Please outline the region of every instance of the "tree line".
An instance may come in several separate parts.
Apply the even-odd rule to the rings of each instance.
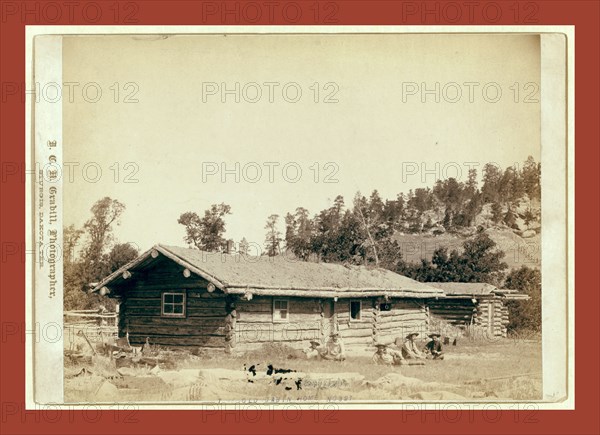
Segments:
[[[114,309],[114,302],[110,299],[102,297],[96,294],[89,294],[90,284],[97,282],[138,256],[138,249],[127,243],[119,243],[114,240],[113,227],[119,225],[121,216],[125,210],[125,205],[115,199],[106,197],[97,201],[90,210],[92,215],[85,223],[82,228],[77,228],[73,225],[65,227],[63,231],[63,258],[64,310],[87,309],[95,309],[102,305],[109,309]]]
[[[421,188],[398,194],[394,200],[383,200],[376,189],[368,198],[358,192],[348,207],[340,194],[331,205],[312,216],[306,208],[300,207],[284,216],[285,234],[279,231],[279,214],[270,214],[265,225],[264,255],[275,256],[285,251],[294,255],[300,261],[317,261],[382,267],[423,282],[443,281],[450,282],[486,282],[527,291],[541,304],[541,279],[537,270],[526,268],[506,273],[508,266],[503,260],[504,254],[483,229],[479,228],[474,236],[464,241],[462,250],[442,248],[435,250],[431,259],[423,259],[418,265],[403,260],[401,247],[394,237],[397,232],[420,233],[458,232],[471,227],[485,204],[492,204],[492,221],[510,226],[515,220],[515,210],[523,202],[528,203],[525,219],[535,220],[532,204],[539,203],[541,166],[530,156],[521,168],[508,167],[504,171],[491,163],[483,167],[482,187],[478,187],[476,170],[471,168],[465,183],[452,178],[437,181],[432,188]],[[82,291],[87,292],[91,283],[97,282],[137,256],[139,251],[130,244],[115,242],[112,228],[118,225],[126,206],[117,200],[106,197],[96,202],[91,209],[91,216],[80,230],[72,226],[64,228],[64,257],[65,309],[96,308],[101,301],[110,308],[111,302],[97,295],[82,296]],[[232,214],[232,206],[223,203],[212,205],[201,214],[191,211],[182,213],[176,222],[184,227],[184,241],[198,249],[210,252],[224,252],[227,248],[225,217]],[[542,324],[537,308],[527,317],[539,320],[525,326],[534,329]],[[243,237],[236,249],[241,254],[248,254],[249,242]]]

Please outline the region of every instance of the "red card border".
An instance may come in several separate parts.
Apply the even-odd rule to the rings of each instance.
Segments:
[[[425,2],[375,1],[276,1],[272,17],[265,12],[257,22],[251,14],[252,2],[142,1],[98,1],[92,2],[2,1],[0,37],[2,98],[0,106],[0,158],[3,169],[24,163],[25,102],[4,93],[11,83],[22,84],[25,76],[25,25],[218,25],[222,24],[257,25],[462,25],[575,25],[576,41],[575,79],[576,85],[576,135],[578,143],[575,154],[576,205],[575,232],[576,259],[575,278],[580,291],[576,301],[576,411],[483,411],[455,413],[380,411],[340,411],[320,410],[297,412],[293,409],[262,413],[179,411],[133,411],[125,409],[98,413],[92,408],[86,411],[24,411],[25,343],[9,333],[12,327],[22,328],[25,317],[24,279],[25,201],[24,184],[20,176],[10,176],[4,169],[0,184],[2,213],[0,224],[2,251],[0,282],[0,312],[2,327],[0,361],[1,370],[0,415],[1,433],[121,434],[188,433],[434,433],[600,433],[599,409],[598,340],[599,322],[598,255],[599,235],[598,216],[599,111],[598,60],[600,3],[577,1],[494,2],[484,1],[471,3],[473,14],[468,13],[466,2],[429,1]],[[239,8],[239,21],[231,14],[224,17],[218,12],[225,2],[230,11]],[[457,6],[461,9],[461,16],[451,15]],[[12,255],[14,246],[19,247],[20,255]],[[304,12],[298,20],[293,13],[298,10]],[[265,2],[254,2],[265,9]]]

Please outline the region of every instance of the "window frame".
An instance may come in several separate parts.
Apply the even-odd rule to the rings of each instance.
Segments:
[[[186,310],[187,302],[187,291],[168,291],[161,294],[161,317],[176,318],[185,318],[187,313],[187,308]],[[182,313],[165,313],[165,303],[173,306],[182,304]],[[178,296],[183,296],[183,299],[181,303],[170,302],[168,303],[165,302],[165,296],[169,295]]]
[[[289,323],[290,312],[289,305],[290,307],[289,300],[290,299],[275,298],[273,299],[272,308],[272,316],[273,322],[278,323]],[[279,302],[285,302],[286,306],[285,310],[286,314],[286,318],[282,319],[280,316],[276,318],[276,314],[280,312],[283,309],[279,308],[276,308],[276,303],[278,303]]]
[[[359,322],[363,321],[362,316],[362,301],[360,300],[351,300],[349,304],[349,316],[350,322]],[[355,303],[359,303],[358,318],[353,318],[352,315],[352,304]]]

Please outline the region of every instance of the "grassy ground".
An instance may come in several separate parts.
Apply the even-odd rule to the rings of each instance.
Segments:
[[[542,393],[541,341],[537,340],[517,340],[505,339],[492,343],[462,341],[456,346],[446,346],[446,359],[442,361],[427,360],[425,366],[410,366],[390,367],[374,365],[368,352],[351,353],[345,362],[305,360],[291,357],[290,348],[274,345],[237,357],[210,353],[200,356],[181,354],[174,358],[171,367],[158,376],[144,368],[124,377],[105,376],[109,370],[92,365],[89,369],[94,374],[69,377],[65,381],[65,396],[67,401],[166,401],[215,400],[326,400],[342,401],[349,400],[540,400]],[[294,370],[290,373],[266,375],[268,365],[278,368]],[[209,373],[225,373],[224,379],[197,377],[199,370]],[[254,364],[258,376],[254,377],[246,370]],[[70,365],[66,368],[69,373],[77,372],[78,368]],[[304,382],[299,389],[295,382],[302,377]]]

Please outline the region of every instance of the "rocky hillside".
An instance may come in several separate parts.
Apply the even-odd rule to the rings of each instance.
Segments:
[[[394,239],[400,243],[405,261],[417,263],[422,259],[431,259],[435,250],[444,247],[450,251],[456,248],[460,253],[464,241],[474,236],[478,227],[483,227],[485,231],[506,255],[504,259],[510,269],[518,268],[524,266],[539,268],[541,264],[541,212],[539,204],[531,204],[531,209],[528,201],[525,197],[518,207],[511,208],[515,217],[514,222],[510,227],[503,223],[494,223],[492,208],[492,204],[486,204],[482,207],[482,211],[477,215],[472,226],[457,231],[447,232],[442,224],[444,214],[441,210],[429,211],[425,213],[421,217],[423,224],[428,221],[434,223],[428,231],[415,234],[404,233],[399,231],[395,233]],[[506,214],[507,208],[503,206],[502,215]]]

